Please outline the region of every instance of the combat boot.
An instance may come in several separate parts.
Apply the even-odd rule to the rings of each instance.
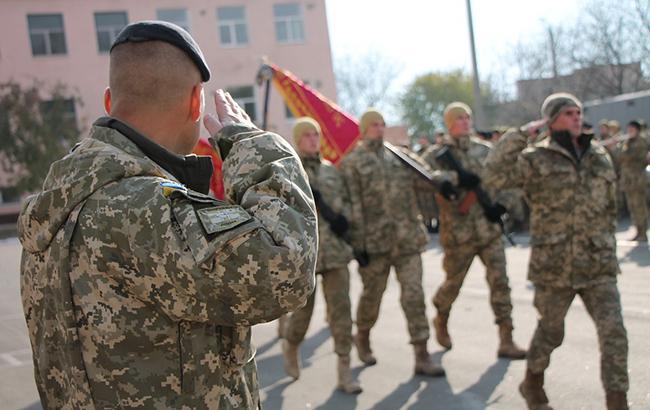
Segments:
[[[626,392],[622,392],[618,391],[617,392],[611,391],[606,391],[606,398],[607,410],[627,410],[629,409],[627,400],[627,396]]]
[[[449,316],[447,315],[438,314],[433,321],[433,326],[435,330],[436,334],[436,338],[439,344],[449,351],[452,347],[450,336],[448,332],[447,325]]]
[[[282,342],[283,361],[285,372],[296,381],[300,375],[300,367],[299,350],[298,352],[299,345],[293,344],[288,341],[285,338]]]
[[[350,355],[339,355],[338,358],[337,368],[338,378],[338,383],[337,388],[345,393],[350,394],[358,394],[362,392],[361,386],[356,382],[353,379],[350,367]]]
[[[431,358],[427,350],[426,341],[413,344],[414,348],[415,358],[415,374],[433,377],[440,377],[445,376],[445,371],[441,366],[434,363]]]
[[[632,240],[632,241],[647,242],[648,242],[647,234],[643,233],[639,230],[637,230],[637,233]]]
[[[498,350],[498,358],[506,358],[516,360],[520,360],[525,358],[527,353],[526,350],[520,348],[514,343],[512,335],[513,327],[510,321],[507,321],[499,324],[499,328],[500,344]]]
[[[364,330],[358,329],[357,333],[354,337],[354,342],[358,352],[359,358],[363,363],[369,366],[375,365],[377,362],[376,358],[373,355],[370,346],[369,336],[370,330]]]
[[[527,404],[529,410],[554,410],[547,404],[549,402],[543,387],[544,383],[544,373],[537,374],[527,369],[524,381],[520,384],[519,389],[520,393],[524,398]]]
[[[284,338],[284,332],[287,325],[288,320],[287,319],[287,315],[283,315],[278,318],[278,338],[280,339]]]

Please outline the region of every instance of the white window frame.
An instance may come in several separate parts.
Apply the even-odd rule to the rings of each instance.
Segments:
[[[247,19],[246,6],[224,6],[217,8],[218,32],[219,42],[222,47],[233,48],[244,47],[248,45],[250,40],[249,37]],[[218,15],[218,10],[221,8],[241,8],[243,11],[243,17],[239,19],[220,19]],[[243,25],[246,33],[246,42],[238,42],[236,34],[236,26],[240,24]],[[231,43],[225,43],[221,37],[221,28],[227,28],[230,34]]]
[[[281,44],[301,44],[305,42],[305,28],[303,12],[303,8],[301,4],[296,2],[290,2],[288,3],[278,3],[275,5],[291,5],[293,4],[298,6],[298,14],[291,16],[278,16],[274,14],[274,25],[276,32],[276,40]],[[287,38],[283,40],[279,38],[279,34],[277,28],[277,24],[284,24],[286,28]],[[297,34],[294,30],[294,22],[300,23],[302,37],[298,38]]]
[[[125,11],[107,11],[103,12],[94,12],[95,22],[95,33],[97,37],[97,41],[98,51],[101,53],[109,53],[110,49],[108,50],[101,50],[99,42],[99,32],[107,32],[109,35],[109,47],[115,40],[120,31],[126,26],[124,25],[107,25],[100,28],[97,24],[96,17],[99,14],[123,14],[126,18],[126,25],[128,25],[128,13]]]
[[[189,13],[187,8],[175,8],[172,7],[168,8],[161,8],[156,10],[156,19],[172,23],[178,25],[189,33],[190,33],[190,20]],[[179,21],[165,20],[161,19],[159,15],[161,11],[169,11],[180,12],[180,11],[184,12],[184,21]]]
[[[65,29],[64,25],[63,16],[61,13],[52,13],[50,14],[28,14],[28,28],[30,39],[30,45],[32,48],[32,55],[36,57],[42,56],[61,55],[67,55],[67,41],[65,37]],[[61,29],[55,29],[31,28],[29,26],[29,17],[49,16],[53,16],[55,15],[61,17]],[[53,33],[60,33],[63,35],[64,45],[65,50],[61,53],[56,53],[52,52],[51,37],[49,36]],[[34,52],[31,37],[31,36],[35,35],[41,35],[44,39],[45,49],[45,53],[38,54],[34,54]]]
[[[241,108],[245,110],[245,103],[253,103],[255,108],[254,113],[255,119],[253,122],[257,123],[260,118],[259,105],[257,99],[257,88],[253,85],[239,85],[237,86],[228,87],[226,91],[241,88],[245,88],[250,87],[252,90],[252,96],[248,97],[233,97],[233,98]]]

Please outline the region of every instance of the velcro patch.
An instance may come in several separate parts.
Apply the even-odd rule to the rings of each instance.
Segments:
[[[164,196],[169,198],[173,193],[178,192],[182,193],[183,195],[187,194],[187,188],[183,185],[182,184],[170,181],[166,181],[160,183],[163,193]]]
[[[198,216],[203,226],[208,234],[212,234],[228,230],[240,225],[252,219],[251,215],[239,206],[233,205],[235,206],[223,206],[204,208],[197,210]]]

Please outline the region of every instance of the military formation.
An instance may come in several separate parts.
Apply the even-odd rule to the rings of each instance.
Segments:
[[[186,31],[165,22],[137,22],[126,27],[115,40],[110,52],[110,83],[104,98],[107,116],[97,120],[88,134],[68,155],[52,165],[41,192],[27,199],[18,221],[22,247],[21,294],[33,352],[36,384],[45,409],[162,408],[220,409],[260,407],[258,376],[251,339],[251,326],[278,318],[285,372],[294,379],[300,379],[300,350],[314,310],[316,285],[320,276],[337,362],[337,388],[350,395],[364,390],[350,370],[352,347],[366,366],[382,365],[371,346],[390,271],[395,272],[413,354],[413,374],[443,378],[446,372],[429,354],[430,325],[440,346],[452,349],[453,307],[471,263],[477,256],[485,267],[489,298],[499,336],[498,357],[528,361],[519,390],[530,410],[551,409],[544,376],[553,351],[563,343],[564,319],[573,300],[579,295],[596,326],[601,354],[601,375],[608,410],[628,409],[628,345],[617,284],[616,229],[619,194],[626,200],[639,241],[647,241],[648,216],[644,170],[648,160],[649,136],[642,121],[630,121],[623,137],[610,122],[601,123],[599,141],[583,129],[582,103],[565,93],[551,95],[542,103],[540,120],[509,130],[491,142],[474,135],[471,108],[460,101],[449,104],[443,113],[447,131],[435,145],[417,154],[384,141],[386,123],[381,113],[369,108],[359,119],[359,142],[336,167],[320,156],[321,125],[310,117],[295,120],[292,147],[283,137],[258,129],[228,93],[218,90],[214,96],[216,112],[204,115],[204,84],[211,74],[198,45]],[[531,253],[528,277],[535,287],[534,305],[540,318],[528,350],[516,345],[503,236],[507,215],[524,202],[530,212]],[[421,208],[422,198],[435,198],[445,278],[432,300],[437,316],[427,319],[421,254],[429,241]],[[202,121],[222,159],[226,201],[217,200],[207,193],[212,168],[199,157],[188,155],[197,141]],[[351,312],[349,263],[355,259],[363,286],[354,316]],[[428,174],[428,182],[417,176],[411,163]]]

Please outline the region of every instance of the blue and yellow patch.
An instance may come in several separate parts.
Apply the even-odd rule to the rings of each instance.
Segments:
[[[179,192],[183,194],[187,194],[187,188],[183,185],[182,184],[170,181],[164,181],[166,182],[161,182],[160,185],[162,189],[163,194],[165,197],[169,197],[175,192]]]

